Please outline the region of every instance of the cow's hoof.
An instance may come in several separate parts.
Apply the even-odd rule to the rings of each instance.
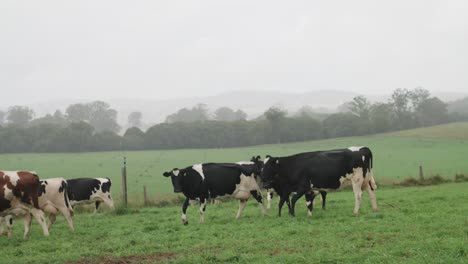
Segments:
[[[377,208],[374,208],[373,210],[374,212],[378,212],[381,211]]]
[[[188,225],[188,221],[183,221],[183,225]]]
[[[359,213],[354,213],[352,214],[356,217],[359,216]]]

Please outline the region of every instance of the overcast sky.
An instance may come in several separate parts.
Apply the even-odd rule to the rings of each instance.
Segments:
[[[2,101],[13,104],[62,99],[144,98],[155,99],[211,95],[230,90],[280,90],[295,92],[328,89],[344,90],[362,93],[386,93],[398,87],[411,88],[421,86],[432,91],[468,92],[468,1],[393,0],[389,1],[364,0],[320,1],[239,1],[192,1],[159,0],[155,1],[61,1],[33,1],[1,0],[0,5],[0,88]]]

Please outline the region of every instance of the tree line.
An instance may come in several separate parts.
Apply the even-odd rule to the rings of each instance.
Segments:
[[[216,148],[246,146],[262,144],[293,142],[347,136],[356,136],[428,126],[456,121],[468,121],[468,113],[448,112],[448,105],[422,88],[394,90],[389,101],[372,103],[365,96],[357,96],[351,101],[339,106],[339,113],[329,114],[314,113],[309,107],[304,107],[295,113],[290,113],[278,107],[271,107],[260,116],[248,121],[247,116],[241,109],[236,111],[227,107],[218,108],[213,115],[209,115],[206,105],[199,104],[191,108],[184,108],[168,116],[164,123],[157,124],[144,131],[140,129],[142,117],[141,112],[133,112],[128,117],[129,128],[121,135],[117,134],[121,128],[117,121],[117,111],[111,108],[109,104],[99,101],[83,104],[74,104],[69,106],[64,113],[57,111],[53,114],[34,119],[34,111],[28,107],[20,106],[10,107],[7,112],[0,112],[0,153],[31,152],[68,152],[169,149],[192,148]]]

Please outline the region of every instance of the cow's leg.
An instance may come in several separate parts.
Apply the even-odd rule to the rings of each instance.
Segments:
[[[251,194],[256,200],[259,204],[261,208],[262,213],[263,217],[266,213],[266,212],[263,202],[263,197],[260,191],[251,191]]]
[[[10,238],[12,229],[13,221],[13,216],[11,215],[7,215],[4,217],[0,217],[0,235],[5,235]],[[7,231],[4,231],[3,221],[5,221],[6,227],[7,227]]]
[[[270,209],[271,205],[271,203],[273,196],[273,191],[267,191],[267,209]]]
[[[74,226],[72,218],[73,214],[69,207],[59,207],[58,210],[65,218],[68,224],[71,231],[74,231]]]
[[[113,200],[112,199],[110,194],[108,194],[106,198],[105,196],[104,203],[112,210],[114,210],[115,209]]]
[[[204,223],[204,216],[206,208],[206,204],[207,202],[206,198],[200,198],[200,223]]]
[[[182,210],[182,214],[181,219],[182,217],[182,222],[184,225],[188,225],[188,223],[186,213],[187,209],[189,205],[189,198],[187,197],[183,204]]]
[[[371,201],[372,206],[373,210],[374,211],[378,211],[378,208],[376,200],[376,196],[374,190],[372,190],[371,186],[368,184],[367,183],[365,187],[368,193],[369,197],[369,198]]]
[[[239,219],[246,205],[248,200],[246,199],[241,199],[239,200],[240,202],[238,212],[236,216],[236,219]]]
[[[290,215],[294,217],[295,215],[295,205],[298,199],[299,199],[304,195],[305,191],[300,191],[293,195],[293,196],[291,200],[291,204],[289,210]]]
[[[28,213],[23,216],[24,226],[24,239],[29,239],[30,232],[30,228],[32,220],[31,214],[29,213]]]
[[[56,219],[56,214],[52,213],[50,213],[49,215],[48,228],[49,232],[50,230],[50,229],[52,225],[55,221]]]
[[[315,196],[314,192],[312,191],[313,192],[308,192],[305,194],[306,204],[308,211],[308,216],[312,216],[313,207],[313,203]]]
[[[284,194],[280,196],[280,200],[278,206],[279,209],[278,214],[279,218],[281,215],[281,211],[284,204],[286,202],[288,206],[289,211],[291,207],[290,206],[289,194]]]
[[[5,235],[4,227],[3,224],[4,219],[5,221],[4,217],[0,217],[0,235]]]
[[[359,213],[362,197],[362,185],[363,181],[362,172],[360,175],[355,173],[351,181],[352,181],[352,185],[355,198],[355,207],[353,212],[356,217]]]
[[[327,192],[325,191],[320,191],[321,196],[322,200],[322,209],[326,210],[325,209],[326,204],[326,200]]]
[[[96,201],[95,204],[95,208],[93,214],[96,214],[101,202],[100,201]]]
[[[44,236],[49,236],[49,234],[46,223],[43,211],[35,208],[32,208],[30,211],[33,216],[34,216],[41,226],[43,231]]]

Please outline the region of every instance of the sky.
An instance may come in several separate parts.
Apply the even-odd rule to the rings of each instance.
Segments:
[[[4,103],[16,104],[64,99],[140,98],[157,100],[184,97],[213,95],[232,90],[301,92],[332,89],[368,94],[387,93],[397,88],[423,87],[432,91],[468,92],[468,1],[462,0],[403,0],[381,1],[370,0],[284,1],[246,1],[196,0],[124,1],[109,0],[75,1],[35,1],[1,0],[0,5],[0,93]]]

